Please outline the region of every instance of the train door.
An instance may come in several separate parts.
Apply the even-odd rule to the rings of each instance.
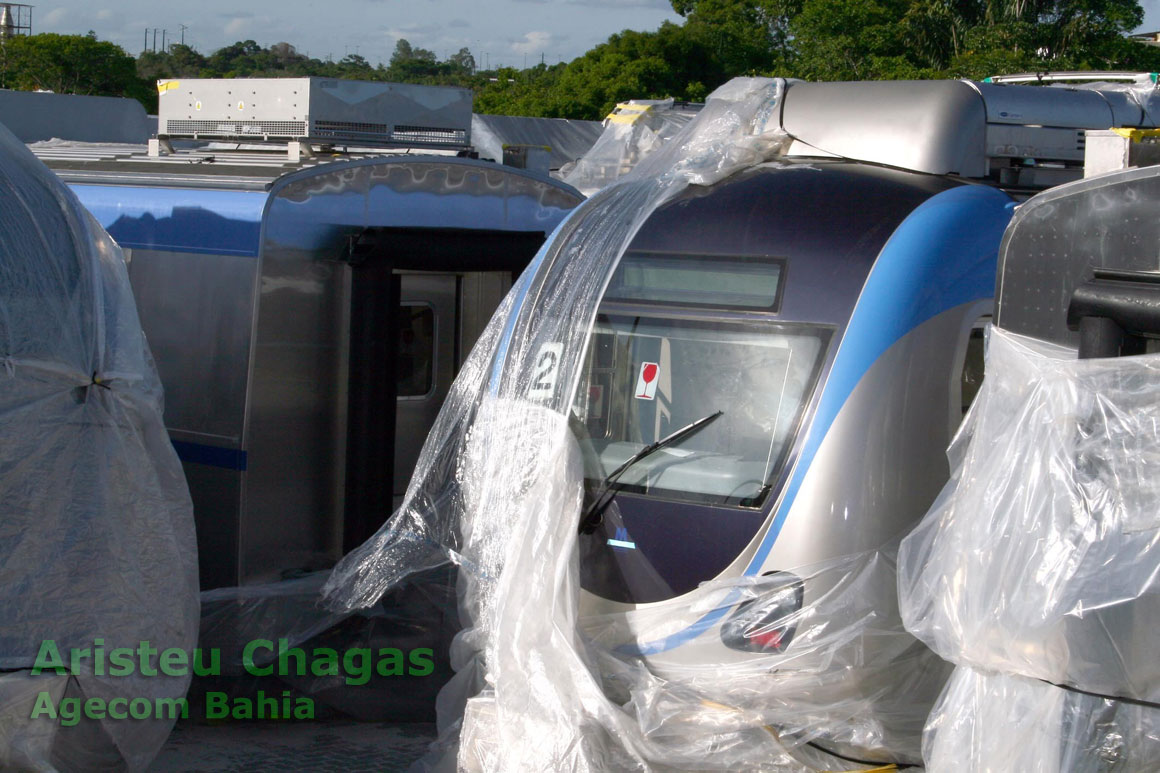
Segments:
[[[512,273],[507,271],[444,273],[399,272],[400,288],[396,351],[396,412],[393,507],[397,508],[401,503],[426,438],[460,367],[512,284]]]
[[[458,365],[456,347],[458,330],[457,299],[458,276],[451,274],[408,274],[401,275],[396,350],[396,421],[394,475],[394,507],[399,505],[416,463],[424,441],[436,417],[457,370]]]
[[[467,231],[429,229],[371,228],[351,240],[346,249],[349,308],[345,413],[341,421],[345,429],[342,538],[344,552],[354,549],[373,534],[402,501],[426,439],[459,368],[521,270],[526,266],[544,240],[544,233]]]

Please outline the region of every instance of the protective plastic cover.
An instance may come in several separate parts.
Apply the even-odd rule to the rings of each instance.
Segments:
[[[382,598],[375,606],[355,612],[336,612],[319,604],[319,592],[330,572],[318,572],[269,584],[215,589],[201,593],[202,614],[199,648],[220,654],[220,666],[213,675],[195,679],[190,691],[191,716],[208,716],[198,708],[209,692],[224,692],[232,698],[258,699],[259,690],[269,697],[289,688],[293,695],[313,698],[315,717],[344,716],[369,721],[429,721],[439,687],[451,676],[446,656],[457,627],[454,584],[448,567],[414,577]],[[396,674],[385,677],[363,663],[355,663],[352,671],[318,676],[289,656],[287,668],[275,668],[265,676],[253,675],[245,665],[247,645],[260,640],[310,652],[321,646],[343,654],[359,648],[378,652],[385,647],[410,652],[426,648],[432,664],[428,673],[418,675]],[[267,667],[276,662],[274,646],[254,650],[249,654],[256,666]]]
[[[162,392],[136,313],[122,252],[66,188],[10,132],[0,129],[0,621],[0,769],[143,769],[161,747],[174,721],[164,709],[162,719],[80,719],[75,724],[32,713],[39,699],[49,698],[58,712],[61,698],[146,699],[155,717],[154,699],[180,698],[188,687],[188,676],[147,676],[136,666],[132,676],[110,676],[107,658],[97,665],[96,650],[151,648],[193,650],[198,624],[197,559],[192,508],[182,470],[162,423]],[[73,647],[90,652],[71,675],[50,672],[34,677],[30,672],[45,641],[51,641],[67,664]]]
[[[600,122],[571,119],[473,114],[471,134],[472,143],[482,157],[502,162],[504,145],[543,145],[550,148],[551,168],[558,169],[577,160],[587,153],[604,131]]]
[[[615,113],[608,118],[604,130],[592,146],[572,166],[561,169],[563,180],[588,196],[629,173],[635,165],[660,148],[693,119],[696,113],[684,107],[675,108],[673,99],[659,100],[630,100],[623,115]]]
[[[1005,768],[1027,771],[1088,770],[1115,762],[1115,770],[1154,770],[1160,755],[1160,658],[1156,657],[1155,633],[1160,604],[1160,355],[1077,361],[1073,350],[994,328],[991,332],[984,385],[950,451],[954,474],[930,513],[902,545],[899,558],[900,608],[907,628],[959,669],[929,720],[924,754],[931,769],[985,770],[1000,758]]]
[[[469,627],[458,636],[451,655],[458,674],[440,696],[441,743],[428,765],[467,770],[796,770],[855,767],[820,753],[815,741],[874,750],[871,759],[917,758],[921,725],[942,681],[942,663],[904,631],[893,611],[894,557],[889,550],[851,556],[800,570],[833,590],[776,626],[802,623],[794,657],[728,651],[713,633],[683,650],[692,662],[677,676],[653,670],[651,662],[600,636],[617,622],[581,613],[577,531],[584,499],[584,456],[569,418],[598,303],[620,256],[650,213],[690,185],[710,185],[741,169],[778,157],[789,141],[776,123],[784,81],[739,78],[717,90],[694,121],[624,178],[580,205],[558,229],[506,300],[463,368],[425,445],[403,506],[377,535],[339,563],[323,593],[338,607],[366,606],[412,573],[450,561],[459,566],[460,613]],[[652,630],[671,628],[674,617],[712,613],[785,590],[774,578],[745,577],[657,607]],[[892,665],[896,700],[880,704]],[[882,608],[871,588],[890,590]],[[900,726],[914,729],[901,740],[892,734]]]

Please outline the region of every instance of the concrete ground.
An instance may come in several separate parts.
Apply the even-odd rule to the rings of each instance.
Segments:
[[[305,722],[261,722],[239,721],[216,724],[178,723],[149,773],[247,773],[251,771],[386,772],[405,771],[410,764],[425,754],[436,733],[434,725],[339,720]]]

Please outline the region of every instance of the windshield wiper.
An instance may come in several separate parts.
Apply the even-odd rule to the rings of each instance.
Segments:
[[[591,504],[582,515],[579,526],[579,532],[583,534],[591,534],[601,522],[603,513],[615,496],[621,475],[636,463],[662,449],[674,444],[695,433],[721,416],[724,412],[719,410],[714,413],[697,420],[681,428],[667,436],[639,450],[607,476],[598,489]]]

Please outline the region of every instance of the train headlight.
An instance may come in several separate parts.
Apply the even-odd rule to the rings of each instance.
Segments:
[[[770,589],[757,598],[742,603],[721,626],[720,633],[723,643],[730,648],[743,651],[773,654],[784,652],[792,642],[797,626],[797,614],[802,608],[804,596],[804,585],[800,578],[785,572],[775,572],[764,578],[770,585]]]

